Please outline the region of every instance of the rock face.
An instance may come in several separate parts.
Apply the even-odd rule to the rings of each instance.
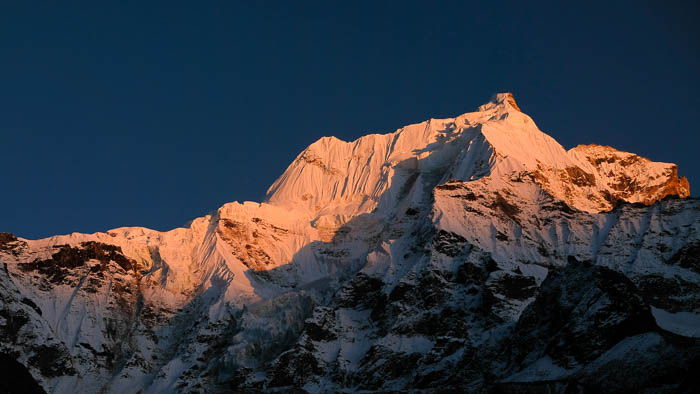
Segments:
[[[593,144],[566,150],[521,111],[512,95],[504,92],[474,112],[447,119],[433,119],[383,135],[372,134],[351,142],[325,137],[305,149],[269,189],[264,203],[231,203],[183,228],[162,232],[141,228],[121,228],[93,234],[69,234],[35,241],[0,232],[0,362],[28,391],[127,393],[305,390],[310,392],[420,390],[484,392],[692,392],[698,382],[693,371],[700,367],[700,200],[689,198],[688,181],[678,177],[676,166]]]

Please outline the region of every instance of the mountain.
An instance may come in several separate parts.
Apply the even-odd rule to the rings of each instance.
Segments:
[[[371,134],[349,142],[326,136],[304,149],[269,189],[263,202],[230,203],[184,227],[165,232],[133,227],[31,240],[0,233],[0,363],[15,376],[14,384],[26,391],[120,393],[270,391],[349,391],[446,390],[478,392],[692,392],[699,379],[693,373],[700,363],[700,200],[689,197],[688,179],[678,177],[677,167],[604,146],[588,145],[566,150],[522,112],[510,93],[501,93],[474,112],[447,119],[433,119],[385,134]]]

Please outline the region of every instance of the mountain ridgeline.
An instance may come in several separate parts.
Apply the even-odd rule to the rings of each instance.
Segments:
[[[263,392],[452,391],[510,393],[593,392],[693,392],[700,382],[696,372],[700,366],[700,200],[690,197],[689,184],[674,164],[656,162],[606,146],[582,145],[566,150],[522,112],[510,93],[501,93],[472,113],[410,125],[387,134],[371,134],[349,142],[326,136],[304,149],[269,189],[263,202],[229,203],[186,227],[164,232],[130,226],[92,234],[75,233],[34,240],[0,232],[0,363],[17,378],[0,390],[62,393]]]

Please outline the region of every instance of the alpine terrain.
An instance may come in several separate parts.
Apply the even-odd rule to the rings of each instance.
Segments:
[[[700,377],[700,200],[689,196],[688,180],[678,177],[677,167],[604,146],[582,145],[566,150],[521,111],[510,93],[501,93],[472,113],[410,125],[388,134],[371,134],[349,142],[326,136],[304,149],[269,189],[263,202],[229,203],[185,227],[163,232],[131,226],[93,234],[76,233],[35,240],[0,232],[0,391],[68,393],[271,392],[445,391],[514,393],[591,392],[696,392]]]

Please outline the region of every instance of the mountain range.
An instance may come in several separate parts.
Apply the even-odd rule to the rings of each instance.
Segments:
[[[0,383],[0,390],[55,393],[268,392],[448,391],[513,393],[590,392],[695,392],[700,368],[700,200],[690,197],[690,186],[674,164],[657,162],[606,146],[582,145],[566,150],[522,112],[510,93],[499,93],[475,112],[406,126],[387,134],[371,134],[350,142],[324,136],[300,153],[268,190],[263,202],[232,202],[182,228],[162,232],[140,227],[125,227],[92,234],[76,233],[35,240],[0,232],[0,367],[9,374]]]

